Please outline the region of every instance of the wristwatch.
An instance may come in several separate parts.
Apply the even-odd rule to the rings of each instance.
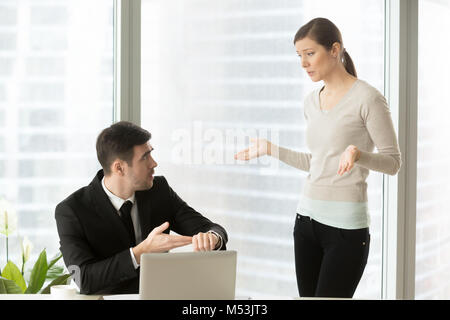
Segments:
[[[206,233],[210,233],[216,235],[218,239],[218,241],[214,249],[215,250],[217,250],[221,248],[222,246],[222,238],[217,232],[213,231],[209,231]]]

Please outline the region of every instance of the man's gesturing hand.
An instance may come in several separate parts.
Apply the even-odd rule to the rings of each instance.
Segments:
[[[161,225],[153,229],[146,239],[138,245],[132,249],[137,263],[140,264],[140,258],[141,254],[146,253],[155,252],[165,252],[178,247],[190,244],[192,243],[192,237],[186,236],[166,234],[162,232],[169,227],[169,223],[166,222]]]

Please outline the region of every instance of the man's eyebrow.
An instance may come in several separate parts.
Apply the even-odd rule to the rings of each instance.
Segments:
[[[143,154],[141,158],[143,158],[152,152],[154,150],[152,147],[152,149],[147,151]]]

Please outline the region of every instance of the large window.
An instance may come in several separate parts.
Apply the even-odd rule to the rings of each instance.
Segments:
[[[224,226],[229,234],[229,249],[238,250],[237,295],[264,296],[298,296],[294,267],[293,230],[296,206],[306,175],[275,160],[261,159],[252,163],[238,164],[233,159],[233,153],[249,144],[247,136],[265,137],[283,146],[305,151],[305,124],[302,101],[306,94],[315,87],[304,73],[292,42],[295,33],[301,25],[318,16],[329,18],[341,29],[346,49],[354,60],[359,77],[384,92],[384,0],[338,2],[334,1],[268,1],[244,0],[234,1],[182,0],[176,1],[142,0],[142,84],[142,126],[151,131],[156,160],[159,164],[155,173],[165,175],[177,193],[196,209]],[[368,264],[355,296],[365,298],[381,298],[381,276],[382,174],[371,172],[368,180],[371,221],[371,246]]]
[[[450,5],[449,1],[431,0],[421,0],[419,4],[419,45],[418,104],[417,191],[416,261],[416,281],[415,286],[417,299],[450,299],[450,279],[448,275],[450,271],[450,207],[448,196],[450,192],[450,174],[448,168],[450,161],[450,152],[448,141],[450,137],[450,128],[447,123],[450,118],[449,102],[450,98],[450,93],[448,89],[450,85],[450,64],[448,58],[449,44],[442,35],[447,35],[450,31]]]
[[[15,205],[18,215],[18,230],[9,240],[10,259],[20,265],[20,241],[25,235],[34,243],[35,255],[46,247],[48,255],[53,256],[60,248],[54,216],[55,206],[72,192],[90,182],[99,166],[96,159],[95,139],[101,129],[112,122],[113,108],[113,0],[0,0],[0,194]],[[4,243],[2,239],[0,265],[5,265]]]
[[[295,276],[292,232],[296,205],[305,179],[305,174],[268,157],[244,164],[233,160],[234,153],[249,144],[248,137],[263,137],[289,148],[307,151],[304,138],[303,97],[317,86],[304,74],[292,43],[293,36],[300,26],[315,17],[327,17],[336,23],[343,35],[345,47],[354,60],[359,77],[384,92],[384,0],[349,0],[344,3],[330,0],[235,0],[219,1],[197,0],[142,0],[141,80],[142,97],[141,125],[152,132],[158,173],[166,176],[173,187],[188,203],[227,229],[230,239],[228,247],[238,251],[237,294],[254,296],[277,295],[288,297],[297,296]],[[18,213],[18,230],[9,240],[10,259],[20,263],[20,240],[27,235],[34,243],[36,255],[44,246],[50,255],[57,252],[59,245],[54,216],[55,205],[75,190],[87,184],[99,168],[95,155],[95,139],[100,130],[113,121],[114,53],[114,3],[122,4],[121,0],[0,0],[0,196],[12,202]],[[419,48],[416,261],[415,289],[417,299],[450,298],[450,283],[447,276],[450,266],[450,240],[447,234],[449,205],[444,196],[450,192],[447,164],[450,158],[446,143],[449,133],[446,124],[450,67],[445,56],[449,45],[437,36],[450,31],[448,0],[421,0],[419,4]],[[380,299],[382,255],[382,174],[371,172],[368,181],[372,239],[368,264],[355,297]],[[0,249],[0,266],[5,264],[4,250]],[[129,71],[125,62],[119,71]],[[121,50],[129,46],[116,43]],[[407,150],[402,150],[403,157],[408,157]],[[121,105],[124,109],[136,107]]]

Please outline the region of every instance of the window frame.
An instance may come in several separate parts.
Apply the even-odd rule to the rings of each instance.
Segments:
[[[134,123],[140,126],[141,120],[141,22],[141,0],[114,0],[114,90],[114,114],[113,116],[114,122],[122,120],[129,121]]]
[[[398,135],[399,146],[402,153],[402,167],[396,176],[384,176],[383,197],[383,252],[382,275],[382,299],[415,299],[415,265],[416,229],[417,131],[417,117],[418,105],[417,101],[418,67],[418,0],[385,0],[386,15],[385,20],[386,25],[385,44],[385,95],[391,110],[393,122]]]

